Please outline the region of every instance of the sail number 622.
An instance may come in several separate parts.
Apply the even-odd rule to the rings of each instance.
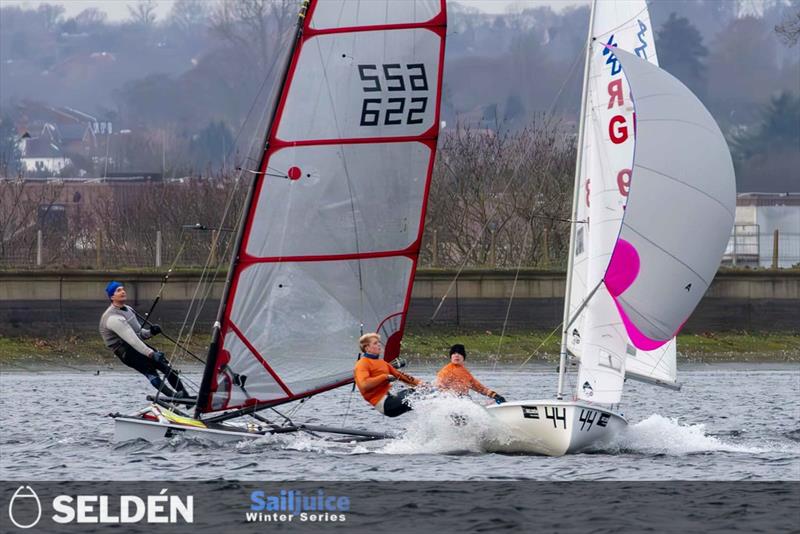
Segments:
[[[390,93],[397,92],[411,92],[411,95],[391,96],[385,99],[385,109],[381,109],[384,103],[384,98],[371,98],[365,97],[362,102],[360,126],[368,126],[413,124],[422,124],[428,101],[428,96],[413,96],[413,92],[428,91],[429,87],[424,64],[418,63],[402,65],[398,63],[392,64],[358,64],[360,79],[365,83],[362,87],[363,92],[367,94],[386,91]]]

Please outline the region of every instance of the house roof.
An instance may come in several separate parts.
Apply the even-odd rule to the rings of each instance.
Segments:
[[[22,157],[25,158],[59,158],[64,157],[64,155],[60,148],[49,139],[44,137],[28,139],[25,145],[25,152]]]

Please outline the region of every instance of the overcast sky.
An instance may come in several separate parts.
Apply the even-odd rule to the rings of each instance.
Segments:
[[[95,7],[108,13],[109,19],[117,21],[126,19],[130,15],[126,6],[135,4],[136,1],[118,0],[1,0],[3,5],[19,5],[34,8],[43,3],[60,4],[65,7],[67,17],[76,15],[86,8]],[[460,3],[477,8],[485,12],[497,14],[507,12],[509,8],[548,6],[558,9],[572,5],[586,3],[590,0],[455,0]],[[172,4],[172,0],[158,0],[157,14],[159,19],[163,19],[168,14]]]

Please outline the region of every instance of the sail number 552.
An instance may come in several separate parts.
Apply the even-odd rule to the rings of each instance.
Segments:
[[[360,126],[368,126],[414,124],[422,124],[428,101],[428,96],[413,96],[413,92],[428,91],[429,87],[424,64],[420,63],[414,64],[362,64],[358,65],[360,79],[365,83],[362,87],[365,97],[362,102]],[[411,92],[411,95],[391,96],[385,99],[368,97],[369,93],[381,92],[385,90],[390,93],[397,92]],[[385,109],[381,108],[385,102]]]

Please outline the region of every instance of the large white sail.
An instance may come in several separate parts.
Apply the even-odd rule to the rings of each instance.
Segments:
[[[622,225],[605,277],[605,283],[623,320],[629,336],[636,346],[644,349],[653,348],[672,338],[683,325],[706,291],[717,270],[734,222],[735,200],[735,177],[729,150],[723,135],[710,113],[688,88],[666,72],[625,52],[616,53],[626,72],[634,98],[637,121],[636,155],[634,161],[635,184],[631,190]]]
[[[577,384],[577,397],[601,403],[619,403],[626,371],[668,383],[675,382],[675,340],[647,350],[637,347],[629,338],[610,294],[601,283],[619,232],[631,184],[634,147],[634,112],[627,80],[621,66],[607,46],[632,51],[656,66],[658,62],[648,11],[644,0],[598,1],[594,7],[586,97],[583,121],[582,167],[576,216],[579,221],[572,250],[573,262],[570,278],[572,286],[569,303],[571,318],[596,286],[597,290],[569,329],[567,347],[580,361]]]
[[[387,361],[398,355],[418,255],[438,130],[445,34],[445,0],[390,1],[325,0],[309,6],[277,106],[259,176],[255,186],[221,324],[219,349],[211,355],[198,404],[201,412],[277,404],[349,383],[358,350],[357,340],[362,332],[379,331],[385,336]]]

